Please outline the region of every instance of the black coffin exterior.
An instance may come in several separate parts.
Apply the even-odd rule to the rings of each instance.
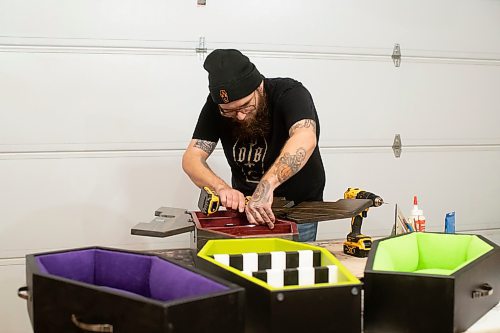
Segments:
[[[372,270],[374,256],[370,255],[364,274],[364,332],[369,333],[380,332],[387,333],[394,332],[417,333],[431,332],[442,333],[462,332],[466,330],[500,301],[500,251],[498,246],[481,236],[476,236],[493,247],[493,250],[485,254],[448,276],[442,275],[427,275],[397,272],[377,271]],[[490,284],[494,291],[491,295],[473,298],[472,293],[486,283]],[[379,242],[384,239],[373,242],[372,253],[376,253]]]
[[[158,332],[244,332],[244,290],[240,287],[195,269],[156,256],[119,250],[98,248],[86,248],[66,251],[94,250],[112,251],[152,257],[180,267],[201,278],[205,278],[225,288],[210,293],[164,301],[158,300],[122,290],[90,284],[47,273],[41,269],[35,257],[42,255],[64,253],[64,251],[30,255],[26,256],[26,264],[28,295],[28,309],[33,328],[35,333],[56,332],[84,332],[72,322],[72,317],[85,324],[108,324],[113,326],[113,332],[135,333]]]
[[[196,266],[202,269],[245,288],[246,292],[245,327],[245,333],[277,333],[322,332],[357,333],[361,332],[361,285],[357,284],[320,288],[310,288],[287,290],[271,291],[249,281],[220,267],[198,257],[195,257]]]

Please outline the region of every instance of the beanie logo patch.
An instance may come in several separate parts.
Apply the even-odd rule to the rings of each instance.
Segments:
[[[221,89],[219,93],[220,96],[224,103],[228,103],[229,102],[229,98],[226,90],[222,89]]]

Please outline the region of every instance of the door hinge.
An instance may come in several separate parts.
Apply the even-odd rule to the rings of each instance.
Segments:
[[[401,52],[399,43],[394,45],[393,53],[391,57],[394,63],[395,67],[400,67],[401,61]]]
[[[198,55],[200,60],[204,60],[205,55],[207,52],[206,44],[205,41],[205,37],[201,36],[203,37],[199,37],[198,45],[199,46],[195,48],[195,51]]]
[[[398,158],[401,156],[402,148],[402,144],[400,134],[396,134],[394,140],[392,147],[394,154],[395,157]]]

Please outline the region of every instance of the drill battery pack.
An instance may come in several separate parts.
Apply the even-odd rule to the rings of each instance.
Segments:
[[[361,258],[367,257],[371,248],[372,243],[371,238],[367,237],[366,237],[356,241],[345,241],[343,244],[343,252],[348,255]]]
[[[198,207],[202,213],[206,214],[204,215],[209,215],[214,213],[218,211],[220,203],[219,196],[218,198],[217,194],[207,187],[202,187],[198,203]]]

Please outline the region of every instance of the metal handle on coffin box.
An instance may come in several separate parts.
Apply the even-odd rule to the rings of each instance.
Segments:
[[[472,298],[478,298],[492,295],[493,293],[493,287],[487,283],[485,283],[478,288],[472,291]]]
[[[23,299],[28,300],[29,298],[28,288],[27,286],[23,286],[18,289],[18,294],[17,292],[18,297]]]
[[[113,325],[107,324],[90,324],[84,323],[78,320],[76,316],[77,315],[71,314],[71,319],[74,325],[83,330],[93,332],[113,332]]]

